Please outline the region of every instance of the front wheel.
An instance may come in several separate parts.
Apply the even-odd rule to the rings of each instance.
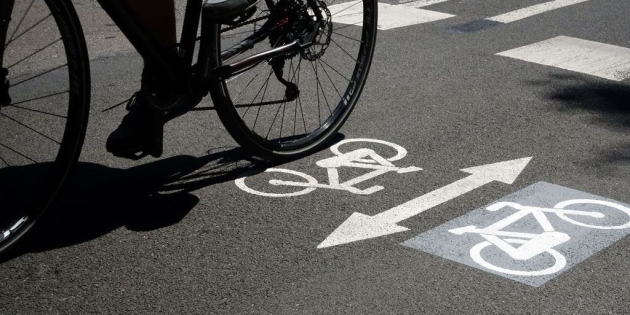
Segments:
[[[334,0],[315,1],[324,19],[313,45],[293,54],[271,59],[241,73],[219,81],[212,85],[210,91],[219,116],[228,131],[239,144],[258,157],[270,160],[279,160],[298,157],[309,154],[321,148],[339,130],[355,107],[366,81],[374,52],[377,26],[377,0],[362,0],[338,3]],[[222,26],[219,37],[220,51],[225,51],[263,27],[269,30],[269,36],[246,53],[222,58],[217,57],[211,62],[213,67],[239,60],[253,54],[286,44],[308,32],[315,19],[313,11],[305,1],[297,0],[259,1],[257,12],[250,20],[235,27]]]
[[[38,220],[43,212],[51,206],[79,156],[87,125],[90,89],[89,61],[81,27],[71,2],[67,0],[0,0],[0,209],[0,253],[4,253],[26,234]]]

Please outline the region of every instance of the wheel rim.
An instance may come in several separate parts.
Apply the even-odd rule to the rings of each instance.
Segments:
[[[78,105],[87,103],[86,66],[81,59],[85,53],[77,39],[76,29],[69,20],[66,1],[48,2],[30,0],[26,1],[16,1],[6,38],[2,64],[8,71],[9,93],[11,101],[0,108],[0,202],[4,209],[0,217],[0,251],[5,250],[30,229],[44,210],[50,206],[70,168],[76,160],[85,128],[86,111]],[[74,58],[67,57],[74,54]]]
[[[373,50],[375,12],[368,9],[359,23],[350,21],[344,16],[361,14],[375,3],[358,1],[342,3],[335,1],[326,1],[319,3],[326,15],[330,15],[332,23],[322,31],[323,35],[317,42],[323,45],[315,45],[306,52],[298,53],[284,61],[282,79],[297,85],[300,93],[296,97],[287,92],[288,88],[278,80],[274,65],[278,61],[264,62],[246,72],[225,80],[223,86],[228,105],[247,137],[264,148],[271,150],[286,151],[305,147],[328,135],[340,127],[354,105],[360,93],[366,78]],[[242,28],[222,32],[221,37],[221,46],[224,50],[245,37]],[[268,49],[272,46],[269,38],[266,43],[260,43],[254,48],[253,53]],[[257,12],[259,17],[274,13],[277,9],[270,11],[266,6]],[[247,26],[252,30],[262,27],[264,20]],[[288,42],[280,35],[273,38],[279,45]],[[237,60],[246,54],[223,60],[224,64]],[[342,23],[335,23],[339,16]]]

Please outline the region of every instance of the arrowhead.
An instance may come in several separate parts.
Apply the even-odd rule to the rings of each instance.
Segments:
[[[378,237],[395,233],[407,231],[409,229],[390,222],[386,222],[381,219],[355,212],[331,234],[321,243],[319,244],[317,248],[324,248],[353,242]]]
[[[508,184],[512,184],[527,165],[532,158],[533,157],[524,158],[501,162],[479,166],[464,169],[460,170],[469,173],[488,180],[488,181],[499,181]]]

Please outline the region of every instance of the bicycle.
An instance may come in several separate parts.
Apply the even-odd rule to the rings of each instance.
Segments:
[[[561,219],[572,224],[588,228],[604,230],[630,229],[630,208],[612,202],[589,199],[572,199],[560,202],[552,208],[525,206],[512,202],[498,202],[487,207],[487,211],[497,211],[506,207],[515,208],[517,212],[485,228],[478,228],[474,226],[469,226],[448,230],[457,235],[472,234],[478,234],[486,240],[477,244],[470,249],[470,257],[477,263],[485,268],[501,273],[520,276],[541,276],[555,273],[563,269],[566,265],[566,258],[553,248],[568,241],[572,238],[564,232],[556,231],[549,221],[545,213],[553,213]],[[493,245],[510,256],[513,260],[526,261],[545,253],[553,257],[553,266],[540,270],[515,270],[494,265],[486,260],[482,254],[483,250]],[[599,225],[595,219],[602,219],[606,217],[603,213],[595,211],[572,210],[566,208],[575,205],[592,205],[609,208],[621,211],[628,220],[623,224],[609,225],[605,223]],[[531,214],[542,227],[543,232],[539,234],[508,231],[502,229]],[[575,218],[592,218],[585,222]]]
[[[329,148],[336,156],[315,162],[317,166],[327,169],[329,184],[321,184],[313,177],[308,174],[288,169],[274,168],[265,169],[264,173],[287,174],[299,177],[300,181],[276,179],[277,177],[268,181],[270,185],[303,188],[293,192],[268,192],[251,188],[246,183],[246,179],[250,176],[245,176],[235,180],[235,184],[243,191],[260,196],[271,197],[290,197],[308,194],[317,188],[321,188],[345,191],[356,194],[369,195],[385,188],[381,186],[374,186],[363,189],[354,186],[358,184],[389,172],[395,172],[399,174],[420,171],[419,167],[411,166],[402,168],[396,166],[390,162],[399,160],[406,156],[407,152],[404,148],[396,144],[380,140],[368,139],[350,139],[341,141]],[[385,158],[371,149],[365,148],[360,148],[343,154],[338,148],[345,143],[359,142],[376,143],[391,147],[396,151],[395,155]],[[340,182],[338,168],[347,167],[372,170],[369,172],[344,182]]]
[[[200,0],[188,0],[176,54],[159,45],[129,10],[123,0],[98,0],[101,6],[129,40],[144,60],[157,67],[156,79],[150,83],[148,95],[153,106],[172,118],[193,110],[196,104],[182,104],[179,100],[200,99],[210,94],[221,122],[234,139],[254,156],[268,160],[281,160],[304,156],[321,148],[342,126],[355,106],[366,81],[375,47],[377,6],[376,0],[363,0],[334,4],[316,0],[245,0],[216,3]],[[90,69],[85,40],[79,19],[70,0],[0,0],[0,56],[0,186],[0,204],[4,209],[0,219],[0,253],[10,248],[26,234],[55,200],[77,161],[84,141],[90,102]],[[347,14],[361,17],[357,23],[335,24],[335,18]]]

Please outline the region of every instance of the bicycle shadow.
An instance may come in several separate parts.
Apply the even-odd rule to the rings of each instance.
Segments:
[[[93,163],[79,162],[73,173],[70,181],[57,205],[46,212],[38,223],[17,247],[0,260],[2,263],[31,252],[42,252],[76,245],[96,239],[122,227],[138,232],[154,230],[174,225],[181,221],[201,201],[191,193],[202,188],[237,179],[245,174],[250,175],[262,172],[268,168],[293,161],[287,160],[276,163],[267,162],[253,158],[246,151],[239,147],[221,150],[226,148],[218,148],[201,157],[185,156],[176,156],[158,160],[123,170],[111,168]],[[16,177],[37,178],[39,167],[34,166],[16,172]],[[337,134],[329,143],[334,144],[346,138],[341,134]],[[32,191],[20,193],[19,198],[26,198]],[[320,151],[329,149],[325,146]]]
[[[111,168],[93,163],[79,162],[68,185],[56,206],[45,213],[37,225],[4,261],[10,260],[28,252],[41,252],[59,248],[81,244],[105,235],[121,227],[134,231],[150,231],[177,224],[199,203],[199,199],[190,193],[201,188],[236,179],[244,172],[254,172],[273,166],[267,163],[251,158],[241,147],[212,153],[202,157],[176,156],[144,164],[123,170]],[[21,170],[20,174],[32,173],[36,171]]]

